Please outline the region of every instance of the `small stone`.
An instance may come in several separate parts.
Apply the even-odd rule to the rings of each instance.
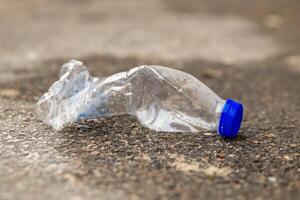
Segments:
[[[223,159],[225,158],[225,154],[223,153],[218,153],[217,156],[218,158]]]
[[[276,136],[272,133],[269,133],[265,135],[269,138],[272,138]]]
[[[17,90],[15,89],[4,89],[0,90],[0,96],[9,98],[13,98],[19,96],[20,94],[21,93]]]
[[[236,156],[233,154],[229,154],[228,157],[233,158]]]
[[[288,145],[291,147],[297,147],[299,145],[293,143],[293,144]]]
[[[26,122],[30,122],[31,120],[28,116],[26,119],[25,117],[23,121]]]
[[[277,179],[274,177],[268,177],[268,181],[272,183],[276,183]]]
[[[213,134],[214,133],[207,132],[206,133],[202,133],[206,136],[212,136]]]
[[[255,162],[259,162],[261,157],[259,156],[261,155],[256,155],[254,161]]]
[[[99,153],[100,152],[96,150],[89,153],[92,155],[98,155]]]
[[[210,165],[212,166],[207,166],[209,167],[199,169],[200,172],[202,172],[208,176],[212,177],[217,176],[222,177],[226,177],[230,174],[232,173],[232,169],[228,167],[224,167],[220,168],[215,166]]]
[[[283,158],[287,160],[291,160],[291,158],[287,155],[286,154]]]

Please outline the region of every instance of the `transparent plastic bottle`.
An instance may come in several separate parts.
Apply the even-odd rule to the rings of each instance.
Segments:
[[[231,138],[236,136],[239,130],[242,119],[243,111],[243,105],[230,99],[224,101],[210,89],[196,78],[184,72],[165,67],[152,65],[136,67],[126,72],[121,72],[108,77],[95,78],[90,76],[83,63],[79,61],[72,60],[68,63],[64,64],[59,74],[59,78],[40,99],[37,103],[36,110],[39,118],[49,125],[56,129],[60,129],[69,124],[77,121],[81,119],[88,119],[127,114],[136,116],[140,123],[145,126],[156,131],[175,132],[196,132],[203,129],[210,130],[215,130],[222,136]]]

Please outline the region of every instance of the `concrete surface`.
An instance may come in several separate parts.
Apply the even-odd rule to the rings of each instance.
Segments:
[[[273,0],[249,1],[229,0],[225,1],[183,0],[146,1],[130,0],[125,1],[35,0],[22,1],[0,0],[0,199],[207,199],[296,199],[300,197],[300,61],[300,2],[291,0]],[[125,116],[82,122],[87,128],[81,128],[76,124],[61,131],[56,132],[39,121],[34,114],[34,104],[40,95],[56,80],[60,66],[72,58],[83,60],[93,75],[104,76],[143,64],[159,64],[177,68],[192,74],[208,85],[223,98],[231,97],[244,102],[246,109],[246,115],[239,137],[234,140],[225,140],[213,133],[204,131],[196,134],[185,133],[181,134],[156,133],[140,126],[133,117]]]

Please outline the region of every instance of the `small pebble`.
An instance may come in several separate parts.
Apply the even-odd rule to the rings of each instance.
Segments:
[[[223,153],[218,153],[217,156],[218,158],[223,159],[225,158],[225,154]]]
[[[297,147],[299,145],[295,144],[291,144],[288,146],[293,147]]]
[[[228,157],[233,158],[236,156],[233,154],[229,154]]]
[[[212,136],[213,134],[214,133],[207,132],[203,134],[206,136]]]
[[[276,183],[277,179],[274,177],[268,177],[268,180],[272,183]]]
[[[0,96],[9,98],[13,98],[19,96],[20,94],[19,90],[13,89],[3,89],[1,90],[0,91]]]
[[[287,155],[286,156],[285,154],[284,159],[288,160],[291,160],[291,158]]]
[[[266,136],[269,138],[272,138],[276,136],[272,133],[268,133]]]

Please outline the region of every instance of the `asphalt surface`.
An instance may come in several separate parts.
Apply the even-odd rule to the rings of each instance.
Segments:
[[[142,2],[136,1],[54,1],[42,0],[18,1],[0,0],[0,199],[208,199],[300,199],[300,13],[300,4],[296,1],[265,0],[261,1],[196,1],[171,0]],[[61,65],[71,59],[82,60],[94,76],[104,76],[145,64],[158,64],[176,68],[192,74],[210,87],[223,98],[233,98],[245,104],[245,117],[239,136],[233,140],[221,138],[216,133],[204,131],[197,133],[157,133],[142,127],[133,117],[125,116],[85,121],[75,124],[60,131],[55,131],[38,120],[34,112],[34,105],[37,100],[57,78]]]

